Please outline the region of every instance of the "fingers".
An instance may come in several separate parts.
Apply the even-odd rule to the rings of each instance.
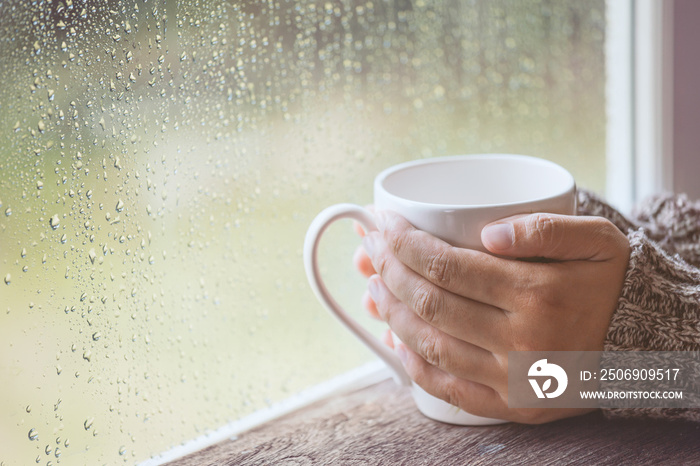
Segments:
[[[403,344],[399,344],[396,351],[410,377],[422,388],[430,394],[460,408],[465,411],[474,415],[499,419],[509,419],[510,415],[508,411],[507,401],[502,398],[497,391],[488,386],[472,381],[460,378],[426,362],[422,357]]]
[[[503,309],[511,309],[514,285],[528,278],[523,276],[520,263],[477,251],[453,247],[441,240],[423,231],[418,230],[397,214],[387,211],[376,212],[377,225],[393,256],[409,268],[435,285],[454,294]],[[379,237],[379,233],[371,233],[364,238],[363,244],[377,272],[383,276],[387,255],[380,253],[374,245],[375,238]]]
[[[364,248],[360,246],[356,250],[353,257],[353,263],[356,269],[364,276],[368,278],[376,273],[371,261],[366,252]]]
[[[582,217],[540,213],[510,217],[487,225],[481,232],[482,243],[490,251],[499,255],[521,258],[540,257],[563,261],[572,260],[586,260],[599,261],[606,260],[616,255],[620,248],[628,247],[627,238],[609,221],[600,217]]]
[[[353,221],[353,228],[356,233],[357,234],[361,237],[364,237],[366,233],[364,229],[359,222],[355,221]],[[375,212],[375,208],[373,204],[370,204],[365,206],[365,207],[369,212],[373,213]]]
[[[382,340],[385,345],[392,349],[395,349],[393,336],[391,331],[392,330],[388,329],[383,333],[382,338]]]
[[[358,271],[367,278],[376,273],[366,253],[362,247],[358,247],[355,252],[353,259],[353,263]],[[353,223],[353,227],[355,231],[360,237],[364,237],[366,233],[364,229],[359,222],[355,221]],[[373,214],[375,211],[374,205],[370,204],[364,207]]]
[[[513,409],[508,407],[506,391],[500,392],[488,386],[471,381],[458,378],[429,364],[417,354],[403,344],[399,344],[396,351],[411,379],[426,392],[476,416],[513,421],[528,424],[540,424],[563,418],[585,414],[596,410],[588,408],[531,408]]]
[[[508,319],[501,309],[470,299],[460,296],[445,290],[427,280],[406,266],[391,253],[386,243],[374,232],[363,241],[372,251],[382,282],[386,285],[393,295],[426,323],[454,337],[491,351],[501,350],[505,345]]]
[[[399,339],[416,352],[429,363],[460,378],[499,387],[504,386],[503,373],[491,352],[447,334],[425,322],[391,293],[379,276],[370,277],[368,287],[382,319],[387,322]]]
[[[379,314],[375,303],[372,299],[368,291],[366,291],[363,295],[362,299],[362,303],[363,307],[367,310],[371,317],[376,319],[381,320],[381,318]]]
[[[365,231],[364,229],[359,222],[355,221],[353,221],[353,228],[356,234],[357,234],[361,237],[364,237],[365,235]]]

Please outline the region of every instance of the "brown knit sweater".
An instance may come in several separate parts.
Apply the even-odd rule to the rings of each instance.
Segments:
[[[631,250],[629,263],[617,308],[612,317],[605,344],[605,350],[632,351],[700,351],[700,202],[692,202],[684,196],[665,195],[656,197],[640,205],[629,219],[589,192],[579,191],[578,196],[579,215],[591,215],[604,217],[612,221],[629,239]],[[682,419],[700,422],[700,409],[605,409],[607,417],[652,417],[668,419]]]

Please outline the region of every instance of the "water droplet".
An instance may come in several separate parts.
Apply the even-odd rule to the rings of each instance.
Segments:
[[[99,332],[95,332],[94,334],[93,332],[92,338],[94,341],[98,341],[101,337],[101,333]]]
[[[31,405],[28,405],[25,409],[27,413],[30,413],[31,411]]]
[[[8,285],[11,283],[11,274],[9,273],[7,273],[4,279],[5,284]]]
[[[83,359],[89,362],[91,361],[91,357],[92,355],[90,350],[85,350],[83,354]]]
[[[56,230],[60,224],[60,219],[58,215],[56,214],[55,214],[50,218],[49,223],[52,229]]]
[[[43,120],[39,120],[38,125],[38,130],[42,133],[44,133],[45,129],[45,122],[44,124]]]
[[[27,254],[26,248],[22,248],[21,253],[22,254],[20,254],[22,258],[25,258]]]
[[[37,181],[37,184],[36,185],[38,190],[39,190],[43,189],[43,185],[44,185],[42,181]]]
[[[92,249],[89,250],[88,255],[90,260],[92,264],[94,264],[97,256],[95,251],[93,247]]]
[[[8,207],[5,211],[5,214],[8,218],[12,213],[12,209]]]
[[[86,196],[89,200],[92,197],[93,193],[93,191],[92,190],[88,190],[86,193]]]
[[[33,441],[38,439],[38,433],[36,429],[35,428],[31,428],[28,433],[28,436],[29,440]]]
[[[94,421],[94,417],[92,417],[84,421],[84,426],[85,430],[89,430],[92,426]]]
[[[119,449],[119,455],[123,456],[124,454],[125,456],[126,450],[125,446],[121,446]]]
[[[121,212],[123,210],[124,206],[123,200],[119,199],[116,205],[115,209],[117,212]]]

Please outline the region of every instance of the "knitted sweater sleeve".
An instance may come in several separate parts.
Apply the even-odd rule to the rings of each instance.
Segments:
[[[617,308],[612,316],[605,343],[604,350],[629,351],[700,351],[700,250],[700,202],[692,202],[684,197],[664,196],[655,198],[640,206],[631,218],[627,218],[599,199],[583,190],[578,197],[580,215],[593,215],[606,217],[628,236],[631,250],[630,258]],[[645,409],[606,409],[605,414],[609,417],[651,417],[671,419],[684,419],[700,422],[700,409]]]

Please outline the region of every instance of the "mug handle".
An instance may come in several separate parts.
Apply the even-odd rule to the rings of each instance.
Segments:
[[[307,277],[314,292],[326,309],[338,318],[343,325],[353,333],[380,358],[387,364],[393,373],[394,379],[399,385],[411,386],[412,382],[397,355],[353,319],[347,313],[330,294],[321,277],[317,258],[320,239],[329,225],[339,219],[348,218],[358,221],[367,232],[377,230],[373,215],[366,209],[356,204],[338,204],[329,207],[324,210],[313,220],[306,234],[304,248],[304,263]]]

